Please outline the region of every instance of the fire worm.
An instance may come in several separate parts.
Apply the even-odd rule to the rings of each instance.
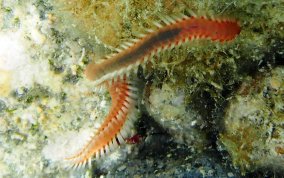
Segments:
[[[136,93],[137,89],[131,85],[135,85],[125,77],[116,81],[107,81],[105,84],[110,94],[112,100],[112,104],[110,110],[108,114],[99,128],[96,133],[93,134],[83,148],[73,155],[64,159],[68,162],[67,166],[75,167],[75,168],[83,166],[87,164],[91,165],[92,157],[98,159],[116,149],[119,145],[124,143],[131,134],[131,129],[133,126],[134,119],[136,119],[137,113],[137,109],[135,108],[137,97]]]
[[[110,93],[112,100],[112,105],[109,113],[96,133],[91,137],[86,145],[74,155],[65,159],[71,162],[72,167],[79,167],[84,166],[88,161],[91,165],[92,157],[99,158],[107,154],[127,139],[135,117],[136,110],[135,106],[137,98],[137,88],[127,79],[130,72],[137,69],[138,65],[142,65],[154,59],[153,57],[166,50],[183,45],[194,39],[209,39],[213,41],[218,41],[222,42],[234,39],[240,32],[240,27],[237,21],[226,19],[209,19],[205,17],[189,17],[181,14],[180,17],[162,17],[163,23],[153,22],[158,28],[155,30],[148,30],[148,34],[144,35],[139,39],[133,39],[129,42],[125,43],[117,52],[107,57],[107,59],[100,63],[92,63],[88,65],[85,72],[88,79],[93,80],[96,85],[104,84]]]
[[[155,58],[152,57],[168,49],[180,46],[194,39],[209,39],[213,41],[218,41],[222,42],[234,39],[240,32],[240,26],[236,20],[228,19],[209,19],[203,16],[201,17],[189,17],[181,14],[180,17],[162,17],[164,24],[153,22],[158,28],[155,30],[146,30],[150,32],[139,39],[132,39],[131,42],[127,42],[116,50],[119,51],[107,57],[107,59],[100,63],[90,63],[87,67],[85,73],[87,78],[94,81],[96,85],[100,84],[107,80],[114,79],[120,76],[129,75],[131,71],[136,70],[139,65],[142,65]]]

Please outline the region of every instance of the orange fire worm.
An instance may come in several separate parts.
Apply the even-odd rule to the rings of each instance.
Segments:
[[[166,49],[181,45],[193,39],[200,38],[205,39],[209,39],[213,41],[220,41],[220,42],[232,40],[240,33],[240,26],[235,20],[215,19],[208,19],[205,17],[189,17],[183,15],[182,17],[178,18],[165,17],[162,19],[166,25],[161,25],[159,22],[154,24],[159,28],[156,30],[148,30],[151,32],[138,40],[134,40],[134,43],[127,43],[127,46],[123,46],[124,49],[118,49],[119,52],[114,54],[104,61],[100,63],[92,63],[88,65],[85,72],[88,79],[95,81],[95,84],[99,84],[105,81],[127,74],[139,65],[149,61],[149,59],[153,59],[153,56]]]
[[[88,65],[85,72],[88,79],[95,81],[95,84],[106,84],[112,99],[112,105],[109,113],[95,135],[91,139],[82,150],[73,156],[65,159],[72,162],[72,165],[76,167],[84,165],[88,162],[91,163],[91,158],[94,156],[98,158],[106,154],[125,141],[129,133],[130,125],[135,111],[135,102],[137,98],[135,94],[136,88],[129,83],[126,76],[135,68],[139,65],[149,61],[149,59],[153,59],[153,56],[161,52],[161,51],[181,45],[195,38],[206,38],[215,41],[228,41],[234,39],[240,32],[240,27],[236,21],[232,20],[224,20],[208,19],[204,17],[188,17],[183,15],[182,17],[178,18],[165,17],[162,19],[166,25],[162,25],[156,22],[155,25],[159,28],[155,31],[149,30],[150,33],[138,40],[133,40],[135,43],[126,43],[127,46],[123,46],[124,49],[118,49],[119,52],[114,54],[101,63],[96,64],[92,63]]]
[[[101,157],[113,150],[121,144],[125,142],[125,139],[129,137],[129,133],[132,126],[132,122],[134,118],[135,112],[136,95],[134,93],[136,89],[132,86],[128,81],[125,76],[123,79],[119,79],[116,81],[106,82],[107,87],[112,99],[112,105],[109,113],[96,133],[91,137],[89,142],[77,153],[73,156],[65,159],[71,162],[71,166],[78,167],[84,166],[88,161],[91,165],[91,160],[94,155],[97,158]]]

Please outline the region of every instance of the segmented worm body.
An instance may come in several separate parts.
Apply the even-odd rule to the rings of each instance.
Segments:
[[[187,42],[187,41],[198,38],[209,39],[213,41],[228,41],[234,39],[240,32],[240,27],[236,21],[232,20],[222,20],[208,19],[204,17],[199,17],[201,18],[184,16],[175,20],[169,17],[164,18],[165,26],[157,23],[158,29],[156,30],[151,30],[149,34],[133,43],[129,42],[127,46],[123,46],[124,49],[118,49],[119,53],[115,53],[108,59],[100,63],[92,63],[87,66],[86,73],[87,78],[95,81],[95,84],[99,84],[107,80],[128,74],[131,70],[136,69],[138,65],[148,62],[155,55],[169,48],[173,48]]]
[[[105,83],[111,96],[112,102],[111,108],[109,113],[106,117],[98,130],[89,140],[90,140],[79,152],[72,156],[65,159],[70,161],[72,166],[77,167],[84,166],[87,162],[91,163],[92,156],[99,158],[107,154],[112,151],[125,141],[129,137],[131,127],[136,116],[136,111],[135,106],[137,98],[136,92],[136,88],[132,86],[132,83],[128,81],[126,77],[125,77],[116,81],[109,81]]]
[[[143,65],[149,61],[154,59],[153,57],[161,52],[184,44],[193,39],[209,39],[213,41],[218,41],[222,42],[234,39],[240,32],[240,26],[235,20],[217,19],[208,19],[204,17],[189,17],[183,15],[177,18],[167,17],[162,18],[164,24],[155,22],[154,24],[158,27],[156,30],[147,30],[150,32],[139,39],[135,39],[123,45],[121,49],[117,49],[118,53],[113,54],[101,63],[92,63],[88,65],[85,72],[88,79],[93,80],[95,85],[102,84],[106,85],[110,93],[112,100],[112,105],[109,113],[100,127],[98,131],[82,149],[76,154],[66,159],[72,162],[72,165],[76,167],[84,165],[88,162],[90,163],[93,156],[99,158],[108,153],[126,140],[129,135],[129,130],[135,116],[136,88],[128,80],[128,76],[130,72],[137,69],[138,65]]]

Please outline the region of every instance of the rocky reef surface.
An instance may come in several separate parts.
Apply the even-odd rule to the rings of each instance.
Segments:
[[[224,118],[225,131],[221,134],[220,141],[226,150],[227,149],[231,156],[235,165],[239,166],[243,169],[268,168],[274,168],[283,170],[283,139],[284,103],[283,105],[284,97],[284,70],[283,66],[261,74],[254,78],[249,77],[244,81],[234,97],[230,100],[230,104],[226,111],[226,114]]]
[[[219,177],[266,176],[281,175],[284,163],[284,142],[283,138],[284,108],[284,95],[283,91],[284,63],[284,4],[281,0],[261,1],[236,1],[222,0],[217,2],[188,0],[184,1],[160,1],[114,0],[106,1],[26,0],[20,1],[0,0],[0,171],[0,177],[115,177],[171,176],[178,177]],[[145,32],[162,13],[167,15],[182,13],[189,15],[193,14],[227,18],[237,18],[242,28],[242,32],[234,41],[227,43],[214,43],[206,40],[194,41],[184,49],[174,49],[163,54],[153,64],[138,72],[138,78],[144,82],[144,91],[140,108],[142,115],[136,124],[136,131],[140,136],[140,141],[134,144],[126,144],[110,155],[102,160],[94,161],[92,166],[84,169],[64,169],[64,158],[80,148],[86,141],[92,132],[98,128],[108,110],[111,103],[109,94],[104,90],[96,90],[91,82],[85,79],[83,72],[87,64],[93,60],[98,60],[128,39]]]

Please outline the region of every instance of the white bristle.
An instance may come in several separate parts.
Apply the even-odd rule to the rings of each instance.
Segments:
[[[149,57],[150,56],[146,55],[143,60],[146,61],[148,61]]]
[[[111,151],[115,150],[115,144],[114,146],[113,141],[110,141],[109,146],[109,147]]]
[[[133,43],[129,42],[125,42],[123,43],[129,47],[133,46]]]
[[[120,144],[120,143],[117,139],[117,137],[114,138],[116,145],[117,143],[117,148]]]
[[[111,152],[110,151],[108,144],[107,146],[105,146],[106,155],[107,155]]]
[[[119,134],[117,134],[117,138],[120,144],[123,144],[125,141],[121,135]]]
[[[146,32],[151,33],[155,32],[154,31],[153,29],[146,29]]]
[[[129,65],[126,70],[129,71],[132,69],[132,65]]]
[[[139,41],[139,39],[131,39],[129,40],[135,43]]]
[[[189,13],[191,16],[196,17],[198,16],[191,10],[190,9],[186,9],[187,13]]]
[[[102,147],[100,150],[100,156],[103,157],[105,153],[104,154],[104,149]]]
[[[119,45],[124,49],[128,49],[128,46],[123,44]]]
[[[88,161],[87,158],[84,162],[83,167],[86,167],[87,163],[88,165]]]
[[[122,49],[116,48],[115,51],[119,52],[119,53],[123,51]]]
[[[123,104],[126,108],[130,108],[130,105],[126,100]]]
[[[108,58],[107,59],[111,58],[113,56],[111,54],[104,57]]]
[[[141,62],[138,60],[135,64],[135,66],[139,66]]]
[[[138,91],[138,88],[134,87],[129,85],[128,88],[133,91]]]
[[[183,14],[181,14],[181,18],[184,19],[188,19],[189,17]]]
[[[127,132],[123,129],[119,131],[121,132],[120,133],[123,138],[127,138],[128,136]]]
[[[132,98],[137,98],[137,95],[135,93],[131,92],[127,92],[127,95],[131,97]]]
[[[83,165],[84,162],[80,162],[82,163],[79,163],[78,168],[79,169],[81,169]]]
[[[161,20],[166,24],[169,25],[171,22],[164,16],[160,16]]]
[[[135,102],[134,100],[129,97],[127,97],[126,100],[129,104],[133,105]]]
[[[173,15],[172,18],[176,21],[180,21],[182,19],[180,15],[181,14],[176,14],[178,15]]]
[[[99,151],[97,151],[95,155],[96,159],[99,159],[100,158]]]
[[[112,122],[116,124],[114,125],[120,125],[119,120],[118,122],[119,118],[118,120],[118,116],[117,114],[116,117],[117,119],[112,119]]]
[[[88,167],[91,168],[92,164],[92,158],[91,156],[88,160]]]
[[[117,74],[117,75],[121,76],[124,72],[126,70],[122,69],[118,71]]]
[[[174,19],[169,16],[165,16],[165,17],[170,23],[174,23],[176,21]]]
[[[122,106],[121,109],[125,114],[129,111],[128,110],[125,106]]]
[[[131,122],[126,122],[125,125],[126,128],[133,128],[133,123]]]
[[[141,65],[143,70],[144,72],[146,67],[145,63],[149,62],[147,61],[143,61],[145,62]]]
[[[113,142],[116,148],[119,146],[118,141],[117,143],[116,136],[113,140]]]
[[[164,27],[159,23],[155,21],[152,23],[159,28],[160,28]]]
[[[138,34],[137,36],[141,38],[143,38],[147,35],[145,34]]]
[[[73,169],[77,169],[79,165],[78,163],[74,165]]]
[[[124,115],[122,111],[118,111],[118,114],[116,116],[117,120],[122,121],[121,120],[123,119],[123,115]],[[117,121],[117,122],[118,122],[119,121]]]
[[[122,129],[123,130],[129,135],[131,132],[131,128],[127,127],[124,125]],[[126,121],[126,123],[127,123],[127,122]]]

